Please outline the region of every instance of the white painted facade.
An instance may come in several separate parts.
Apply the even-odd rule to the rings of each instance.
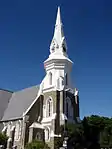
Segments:
[[[63,30],[63,26],[62,24],[60,12],[60,8],[58,6],[58,9],[56,21],[53,38],[50,47],[50,54],[47,60],[44,61],[44,66],[46,73],[46,74],[40,86],[40,92],[38,93],[43,93],[53,91],[57,91],[55,90],[61,91],[68,88],[72,90],[73,91],[71,80],[71,74],[72,66],[73,62],[68,58],[67,51],[67,46]],[[55,136],[53,130],[50,130],[49,125],[51,125],[51,121],[56,118],[56,113],[53,113],[53,104],[50,105],[51,114],[48,117],[48,105],[46,102],[46,105],[43,105],[43,115],[42,124],[45,128],[46,125],[45,134],[45,140],[48,141],[49,141],[48,137],[48,133],[49,131],[49,136]],[[66,120],[73,122],[74,122],[73,113],[73,106],[70,99],[67,99],[67,103],[65,102],[63,103],[67,104],[68,102],[68,116],[66,112],[67,110],[65,104],[65,113],[61,113],[61,116],[60,116],[63,121]],[[48,125],[45,123],[49,123]],[[53,103],[53,98],[52,101]]]
[[[72,66],[73,62],[68,58],[67,53],[67,47],[63,30],[63,26],[62,24],[60,12],[60,8],[58,8],[57,17],[54,32],[53,38],[50,47],[50,54],[48,59],[44,61],[44,66],[46,71],[46,75],[42,82],[43,87],[42,88],[43,92],[46,92],[56,90],[62,90],[66,87],[67,88],[72,88],[71,79],[71,74]],[[66,76],[67,74],[67,78]],[[67,85],[66,83],[67,81]]]

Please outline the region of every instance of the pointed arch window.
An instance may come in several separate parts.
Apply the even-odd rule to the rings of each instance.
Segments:
[[[47,101],[47,114],[46,112],[47,117],[51,117],[53,112],[53,103],[51,98],[50,97]]]
[[[52,85],[52,73],[50,71],[49,76],[49,85]]]

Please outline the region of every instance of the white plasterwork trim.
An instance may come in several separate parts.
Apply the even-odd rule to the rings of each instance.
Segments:
[[[43,128],[45,126],[51,126],[51,123],[42,123]]]
[[[52,121],[52,117],[46,117],[48,118],[43,118],[42,122],[41,120],[42,123],[47,122],[48,122]]]
[[[50,117],[43,118],[41,122],[43,123],[47,122],[51,122],[54,118],[55,120],[56,114],[57,113],[52,113],[54,114]]]
[[[14,131],[15,127],[16,126],[12,126],[11,131]]]
[[[49,142],[50,140],[51,135],[50,137],[51,133],[50,132],[50,127],[49,126],[45,126],[44,133],[48,128],[49,132],[49,139],[47,141],[45,137],[45,142]]]
[[[8,126],[4,126],[3,130],[2,128],[2,133],[6,131],[7,127]]]
[[[49,87],[45,88],[43,88],[43,92],[47,90],[53,89],[54,87],[54,85],[49,85]]]
[[[37,128],[44,129],[43,125],[36,122],[35,122],[29,127],[32,128]]]
[[[44,93],[51,92],[52,91],[56,91],[57,90],[55,86],[54,87],[50,89],[48,88],[44,89],[43,92]]]

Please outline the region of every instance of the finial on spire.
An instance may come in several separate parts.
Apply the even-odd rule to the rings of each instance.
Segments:
[[[55,29],[54,30],[54,34],[50,47],[50,53],[52,53],[56,52],[57,54],[57,52],[61,54],[65,54],[63,55],[68,56],[66,55],[67,47],[64,34],[63,29],[61,17],[60,8],[59,6],[58,8],[56,20]]]
[[[60,8],[58,5],[57,17],[56,20],[56,25],[62,25],[61,17]]]

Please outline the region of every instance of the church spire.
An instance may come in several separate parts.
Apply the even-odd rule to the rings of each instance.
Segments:
[[[61,16],[60,11],[60,7],[58,7],[57,16],[56,21],[56,25],[62,25]]]
[[[67,47],[64,34],[63,29],[62,21],[61,18],[60,7],[58,7],[57,15],[55,27],[54,31],[54,35],[50,46],[50,53],[55,53],[53,52],[57,53],[60,53],[66,55]]]

